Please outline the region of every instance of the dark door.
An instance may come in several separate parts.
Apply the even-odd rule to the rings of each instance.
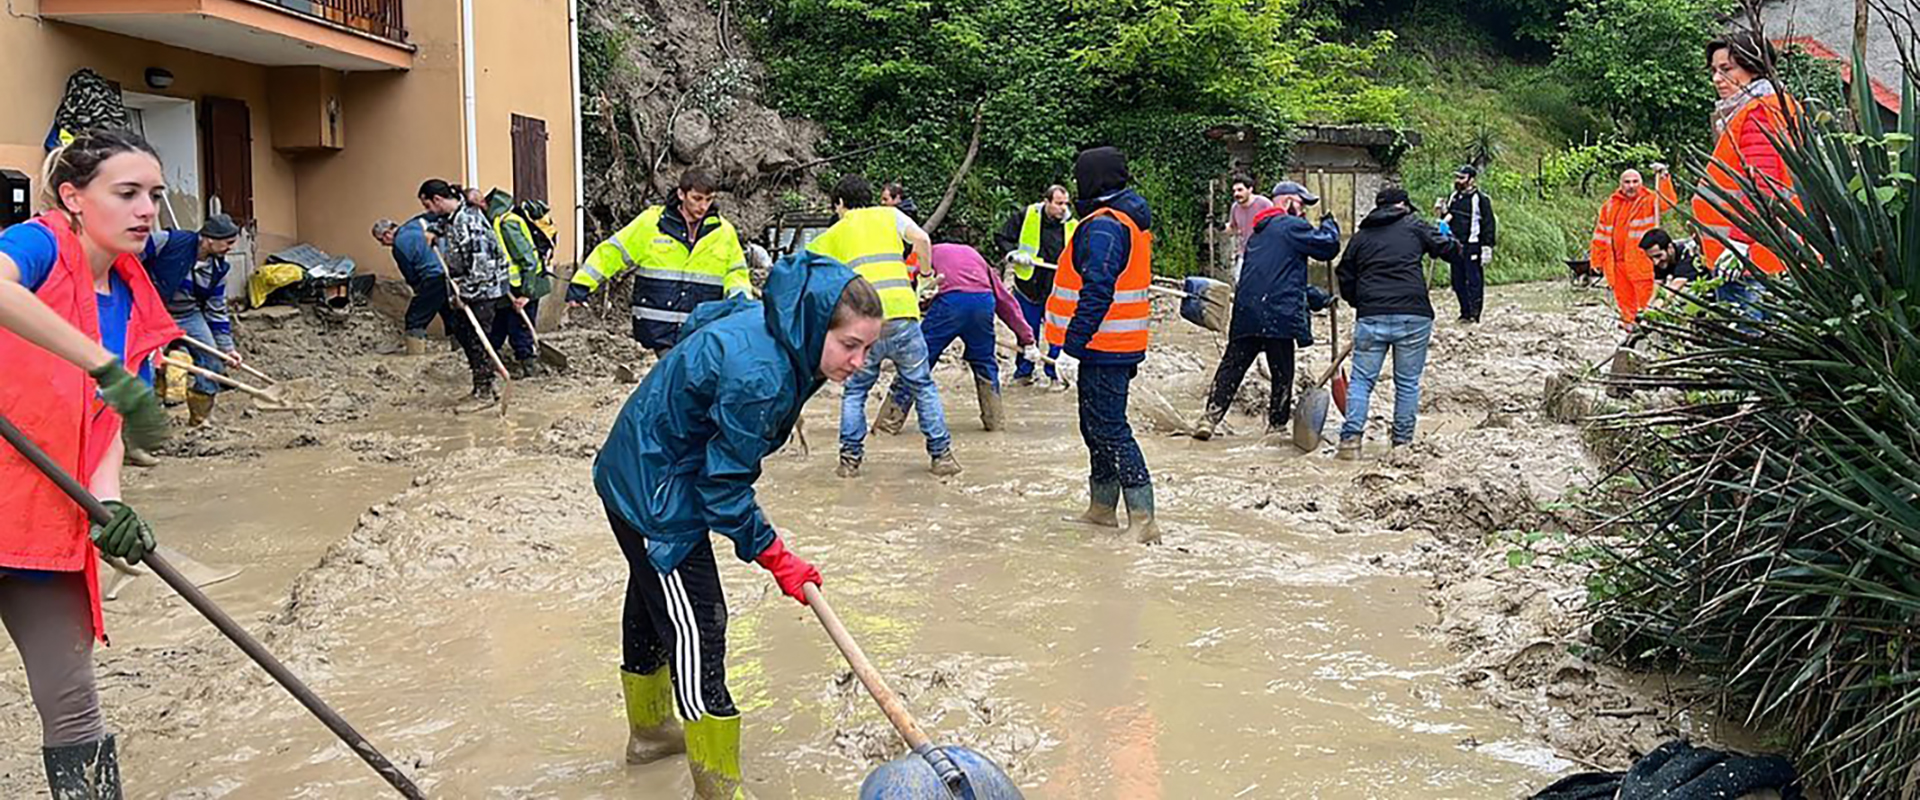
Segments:
[[[538,200],[549,203],[547,160],[547,129],[544,120],[514,114],[511,118],[511,131],[513,192],[517,200]]]
[[[204,163],[208,198],[219,197],[222,210],[243,226],[253,221],[253,200],[250,113],[246,102],[236,99],[208,96],[201,100],[201,121]]]

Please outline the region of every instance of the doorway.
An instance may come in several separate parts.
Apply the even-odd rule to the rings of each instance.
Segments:
[[[122,95],[134,128],[155,147],[161,159],[168,191],[161,209],[163,223],[167,228],[197,230],[204,220],[200,173],[200,147],[196,104],[191,100],[126,91]]]

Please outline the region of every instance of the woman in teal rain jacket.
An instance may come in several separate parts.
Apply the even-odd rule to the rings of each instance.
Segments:
[[[762,301],[739,296],[698,306],[682,328],[680,343],[658,362],[625,404],[594,465],[594,482],[631,571],[623,618],[622,681],[630,726],[628,763],[645,763],[686,751],[699,799],[740,797],[740,718],[725,684],[726,610],[709,531],[731,538],[736,556],[770,570],[783,592],[804,603],[803,585],[822,582],[819,572],[788,550],[756,502],[754,490],[762,459],[785,444],[806,401],[829,380],[843,382],[863,366],[868,350],[880,334],[884,315],[879,296],[868,282],[831,257],[803,252],[779,262],[768,276]]]

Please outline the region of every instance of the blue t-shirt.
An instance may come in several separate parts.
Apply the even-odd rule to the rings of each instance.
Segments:
[[[21,274],[21,284],[31,291],[38,291],[50,275],[57,262],[57,242],[53,233],[39,224],[17,224],[0,231],[0,250],[15,263]],[[96,294],[102,345],[125,362],[127,333],[132,310],[131,289],[116,271],[110,276],[110,294]],[[150,369],[143,363],[139,375],[150,382]]]

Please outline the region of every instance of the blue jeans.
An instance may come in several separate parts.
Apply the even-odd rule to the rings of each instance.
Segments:
[[[414,294],[408,304],[404,317],[404,328],[408,336],[425,337],[428,327],[437,315],[450,327],[452,323],[452,316],[459,316],[456,309],[450,316],[447,312],[452,308],[448,302],[446,279],[439,275],[424,276],[418,285],[411,285]]]
[[[1108,365],[1083,362],[1080,367],[1078,390],[1080,430],[1089,452],[1090,482],[1094,484],[1117,484],[1127,489],[1150,485],[1151,478],[1141,450],[1128,422],[1127,409],[1130,383],[1137,371],[1137,365]]]
[[[1014,291],[1014,296],[1024,318],[1034,332],[1037,340],[1044,341],[1043,323],[1044,319],[1044,305],[1031,302],[1023,295]],[[1030,377],[1034,370],[1034,364],[1021,356],[1016,356],[1015,362],[1016,368],[1014,377],[1017,379]],[[1050,346],[1048,353],[1049,358],[1058,358],[1063,349],[1058,346]],[[1057,379],[1057,370],[1049,364],[1043,369],[1048,378]]]
[[[498,309],[490,326],[489,340],[496,351],[505,356],[505,347],[510,340],[514,358],[521,361],[530,361],[536,357],[535,344],[531,333],[519,314],[508,304]],[[537,323],[538,300],[528,302],[524,309],[528,320]]]
[[[951,439],[944,417],[940,396],[931,374],[931,365],[921,324],[918,319],[892,319],[885,323],[880,337],[870,350],[864,367],[847,380],[844,389],[840,430],[840,452],[858,457],[864,454],[864,440],[868,429],[865,407],[869,393],[878,381],[881,361],[892,361],[906,389],[915,401],[920,428],[927,441],[927,452],[935,458],[951,451]]]
[[[201,342],[218,346],[205,316],[200,311],[193,311],[178,317],[174,320],[183,333]],[[193,362],[199,367],[221,374],[226,374],[225,362],[220,359],[197,348],[190,348]],[[223,386],[206,377],[195,376],[192,385],[193,391],[205,394],[216,394],[222,390]]]
[[[946,348],[957,338],[964,343],[964,356],[976,376],[987,380],[998,390],[998,365],[994,348],[995,296],[991,293],[955,293],[938,295],[926,310],[922,327],[931,361],[929,369],[937,365]],[[896,378],[890,390],[890,400],[904,410],[913,408],[913,398],[902,381]]]
[[[1354,333],[1353,370],[1343,424],[1340,433],[1342,440],[1361,437],[1367,418],[1371,392],[1378,380],[1389,350],[1393,357],[1393,379],[1395,391],[1392,431],[1392,441],[1397,444],[1411,443],[1415,432],[1420,391],[1419,382],[1425,366],[1433,324],[1432,318],[1417,315],[1393,314],[1358,318]]]

